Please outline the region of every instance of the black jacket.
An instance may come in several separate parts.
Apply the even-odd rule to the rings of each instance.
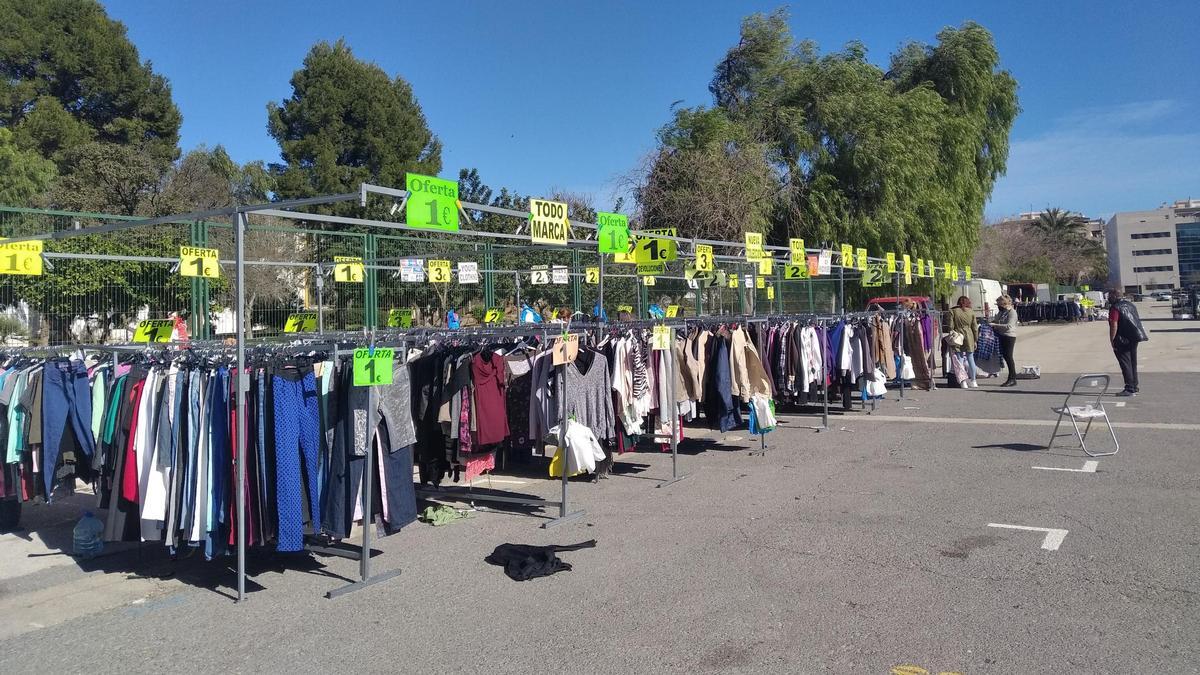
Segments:
[[[1130,301],[1123,299],[1116,302],[1113,306],[1119,313],[1119,321],[1117,329],[1117,337],[1130,342],[1143,342],[1148,340],[1148,336],[1140,319],[1136,306]]]

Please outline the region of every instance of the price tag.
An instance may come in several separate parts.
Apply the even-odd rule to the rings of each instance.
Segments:
[[[738,276],[734,274],[730,274],[728,277],[728,288],[735,289],[739,287]]]
[[[953,281],[959,281],[959,268],[956,264],[951,267],[952,276],[951,277]]]
[[[968,265],[964,267],[965,280],[969,281],[972,280],[972,271],[971,266]]]
[[[928,276],[932,277],[936,277],[936,264],[934,260],[930,259],[931,260],[927,260],[926,265]]]
[[[479,283],[479,276],[478,263],[474,262],[459,262],[457,266],[458,272],[458,284],[475,284]]]
[[[775,300],[775,290],[774,286],[767,286],[766,291],[766,295],[768,300]]]
[[[885,254],[886,260],[886,267],[887,273],[892,274],[896,273],[896,254],[893,252],[888,252]]]
[[[810,255],[807,259],[807,263],[808,273],[810,278],[819,276],[820,272],[820,255]]]
[[[818,276],[828,275],[831,274],[832,264],[832,258],[833,252],[828,250],[822,250],[818,256]]]
[[[553,358],[553,365],[561,365],[572,363],[576,360],[579,349],[578,335],[574,334],[565,334],[556,338],[552,348]]]
[[[445,231],[459,231],[459,195],[457,182],[439,178],[407,173],[405,178],[407,188],[410,193],[406,205],[405,214],[406,224],[412,227]]]
[[[565,266],[559,266],[557,265],[552,267],[551,276],[552,274],[552,283],[560,285],[567,284],[569,281],[569,269]]]
[[[657,325],[653,327],[652,336],[652,350],[667,350],[671,348],[672,330],[670,327],[663,325]]]
[[[637,263],[634,252],[634,243],[631,239],[629,249],[623,253],[614,253],[613,256],[614,263],[621,264],[635,264]]]
[[[666,262],[652,262],[650,263],[637,263],[637,273],[640,275],[663,275],[666,271]]]
[[[925,276],[925,263],[924,259],[917,259],[917,272],[918,276]]]
[[[765,252],[763,246],[763,235],[760,233],[748,232],[744,234],[745,242],[745,254],[748,262],[755,262],[764,256]]]
[[[389,310],[387,325],[390,327],[401,328],[411,328],[413,319],[414,311],[412,308],[398,308]]]
[[[362,257],[334,256],[334,278],[335,282],[351,283],[363,283],[364,277],[364,269]]]
[[[885,263],[879,262],[873,262],[868,264],[861,278],[861,285],[864,287],[877,287],[882,286],[885,278]]]
[[[630,305],[617,305],[616,311],[619,313],[623,312],[628,313],[632,313],[634,308]]]
[[[906,285],[912,285],[912,262],[909,254],[903,254],[902,259],[905,282]]]
[[[846,244],[841,244],[840,266],[846,268],[852,268],[855,266],[854,257],[854,247]]]
[[[656,278],[653,276],[643,276],[643,286],[652,286],[656,285]]]
[[[857,264],[859,269],[864,271],[867,269],[868,255],[867,249],[863,248],[859,248],[856,250]]]
[[[803,264],[792,264],[786,265],[784,269],[785,273],[784,277],[787,280],[801,280],[810,278],[810,272],[807,262]]]
[[[427,264],[429,282],[434,283],[449,283],[451,279],[451,263],[447,260],[429,260]]]
[[[698,271],[712,271],[714,266],[713,247],[710,245],[697,244],[695,252],[695,269]]]
[[[42,257],[43,243],[40,239],[8,244],[0,244],[0,274],[39,276],[43,274],[43,262]]]
[[[318,316],[316,312],[301,312],[289,314],[284,327],[284,333],[309,332],[315,332],[318,327]]]
[[[219,253],[217,249],[181,246],[179,269],[180,275],[186,277],[219,278],[220,274],[220,268],[218,260]]]
[[[486,311],[483,318],[485,324],[494,324],[500,322],[504,316],[504,311],[500,308],[491,308]]]
[[[567,204],[558,202],[530,198],[529,203],[531,213],[530,222],[531,242],[536,243],[566,246],[568,236]]]
[[[763,277],[759,276],[755,278],[754,284],[757,289],[762,289],[766,287],[765,280]]]
[[[806,263],[807,257],[804,239],[800,238],[790,238],[789,245],[791,257],[790,261],[792,265],[801,265]]]
[[[652,235],[676,236],[676,228],[660,228],[662,229],[644,230],[639,234],[635,250],[635,258],[638,264],[670,261],[677,259],[677,244],[674,240],[657,238]]]
[[[946,262],[947,263],[943,263],[943,274],[946,279],[952,279],[952,271],[950,263]]]
[[[424,261],[416,258],[401,259],[400,270],[402,282],[423,282],[426,276],[425,273]]]
[[[768,276],[772,274],[773,268],[773,259],[770,257],[765,255],[758,260],[758,274],[761,276]]]
[[[394,349],[385,347],[377,347],[373,351],[369,348],[361,347],[353,350],[353,386],[391,385],[393,380]]]
[[[587,267],[585,270],[585,283],[593,285],[599,284],[600,278],[600,267]]]
[[[159,319],[157,320],[142,320],[137,324],[133,338],[133,342],[144,343],[164,343],[169,342],[174,328],[174,321],[170,319]]]
[[[598,212],[597,217],[598,233],[597,237],[600,253],[624,254],[630,250],[630,236],[627,216],[621,214]]]
[[[668,318],[677,318],[680,307],[679,305],[668,305],[666,309],[665,316]]]
[[[710,287],[718,283],[724,283],[724,273],[719,271],[700,271],[691,266],[685,269],[685,278],[688,282],[689,288],[697,289]]]
[[[543,265],[539,266],[535,266],[531,268],[531,285],[545,285],[549,283],[550,278],[550,274],[548,266]]]

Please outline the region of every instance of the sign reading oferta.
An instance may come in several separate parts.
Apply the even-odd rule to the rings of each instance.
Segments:
[[[457,182],[449,180],[409,173],[406,177],[406,186],[410,193],[406,203],[405,214],[406,222],[409,226],[447,231],[459,231],[459,207]]]

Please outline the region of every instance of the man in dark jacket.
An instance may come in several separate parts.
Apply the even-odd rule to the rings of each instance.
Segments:
[[[1116,395],[1121,396],[1136,396],[1139,391],[1137,368],[1137,348],[1139,343],[1148,339],[1135,306],[1132,302],[1123,298],[1120,290],[1114,288],[1108,292],[1110,340],[1124,380],[1124,390]]]

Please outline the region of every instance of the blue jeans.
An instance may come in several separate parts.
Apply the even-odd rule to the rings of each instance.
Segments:
[[[90,460],[95,452],[95,441],[91,429],[92,401],[86,366],[80,361],[46,361],[43,372],[43,465],[42,469],[46,500],[50,500],[56,478],[58,462],[62,451],[64,438],[69,429],[74,435],[74,447],[78,447],[89,461],[78,466],[90,466]]]

